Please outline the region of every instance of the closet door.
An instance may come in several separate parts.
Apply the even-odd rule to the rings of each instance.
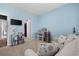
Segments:
[[[0,19],[0,38],[7,38],[7,21],[5,20]]]
[[[2,38],[7,38],[7,20],[2,20]]]
[[[2,20],[0,20],[0,39],[2,36]]]
[[[0,39],[3,38],[7,38],[7,16],[3,15],[0,15]]]

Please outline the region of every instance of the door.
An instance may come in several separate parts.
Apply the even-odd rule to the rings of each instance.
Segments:
[[[28,20],[24,23],[24,36],[28,38],[29,40],[31,37],[31,22],[32,21]]]
[[[27,37],[27,23],[25,23],[24,26],[24,36]]]

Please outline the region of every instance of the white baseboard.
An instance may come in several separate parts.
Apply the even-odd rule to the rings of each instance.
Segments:
[[[11,47],[11,44],[7,44],[8,47]]]

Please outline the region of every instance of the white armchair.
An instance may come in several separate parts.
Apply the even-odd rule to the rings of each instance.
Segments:
[[[55,55],[58,56],[75,56],[79,55],[79,40],[78,36],[77,36],[73,34],[74,35],[68,35],[66,42],[67,42],[65,46],[64,45],[63,49],[62,49]]]

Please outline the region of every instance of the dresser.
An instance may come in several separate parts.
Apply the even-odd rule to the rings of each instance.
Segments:
[[[50,42],[50,32],[46,29],[42,30],[41,30],[36,33],[35,34],[36,39],[47,42]]]

